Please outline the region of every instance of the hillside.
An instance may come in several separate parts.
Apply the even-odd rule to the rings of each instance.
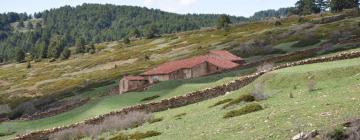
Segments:
[[[162,34],[173,33],[198,29],[205,27],[212,27],[217,25],[218,20],[221,15],[209,14],[178,14],[166,12],[155,9],[150,9],[141,7],[127,6],[120,6],[108,4],[107,5],[97,4],[85,4],[75,7],[67,6],[43,11],[35,14],[32,20],[30,16],[14,13],[8,13],[0,14],[0,45],[0,59],[14,59],[17,49],[21,49],[28,53],[31,53],[36,59],[58,57],[51,54],[53,45],[51,43],[61,40],[62,43],[58,44],[61,51],[65,48],[73,46],[77,40],[83,40],[84,44],[90,44],[103,42],[120,40],[126,37],[148,37],[157,36]],[[245,17],[237,17],[231,16],[230,18],[233,23],[237,23],[247,21]],[[49,53],[41,53],[44,48]]]
[[[338,14],[326,14],[326,16],[314,15],[303,17],[293,16],[288,18],[247,23],[230,26],[227,30],[215,29],[199,30],[166,35],[156,38],[131,40],[129,44],[119,41],[115,41],[95,44],[96,50],[94,54],[87,53],[74,55],[68,60],[58,60],[54,62],[44,59],[39,62],[31,61],[31,68],[27,68],[27,64],[8,64],[0,66],[0,89],[2,108],[9,108],[4,114],[16,118],[27,114],[34,110],[39,109],[51,103],[75,97],[91,97],[90,102],[73,110],[51,117],[33,121],[14,121],[2,123],[0,129],[2,133],[10,132],[10,137],[15,137],[13,131],[20,133],[31,130],[35,130],[70,124],[113,111],[128,106],[140,103],[143,98],[155,95],[160,95],[160,99],[181,95],[204,88],[222,84],[230,81],[240,75],[255,70],[251,69],[220,75],[216,75],[201,79],[167,82],[156,85],[145,92],[112,96],[102,96],[117,85],[115,81],[125,74],[137,74],[145,70],[165,62],[206,53],[210,50],[219,49],[225,49],[245,58],[247,62],[252,63],[263,59],[309,49],[317,48],[321,51],[314,52],[308,57],[321,55],[359,47],[359,38],[360,32],[359,27],[360,17],[348,16],[338,19]],[[333,19],[325,23],[317,23],[325,19]],[[20,107],[32,107],[30,111]],[[275,94],[272,89],[269,93]],[[104,86],[98,85],[105,82]],[[271,98],[264,102],[271,101]]]
[[[2,104],[8,104],[10,108],[14,108],[24,101],[36,98],[58,95],[65,95],[69,96],[83,92],[77,90],[93,86],[107,81],[118,80],[124,74],[136,74],[164,62],[206,53],[208,50],[217,49],[227,49],[251,62],[261,59],[301,50],[319,47],[320,43],[333,38],[339,41],[344,40],[349,40],[349,41],[328,46],[322,53],[357,47],[358,43],[356,40],[360,31],[358,27],[359,18],[350,18],[324,24],[314,24],[309,22],[299,23],[299,17],[292,17],[284,19],[280,19],[281,25],[275,25],[274,21],[267,21],[255,22],[232,26],[227,30],[217,30],[215,29],[194,31],[168,35],[158,38],[150,39],[132,40],[129,45],[119,41],[100,43],[95,45],[97,52],[94,54],[84,54],[74,55],[68,60],[60,60],[53,62],[46,60],[31,63],[32,67],[28,69],[26,64],[9,64],[1,66],[0,73],[0,91]],[[294,44],[308,41],[309,36],[316,39],[314,43],[310,44],[305,44],[301,47],[293,47]],[[304,18],[309,21],[321,18],[316,16],[308,16]],[[337,35],[341,32],[346,35]],[[355,38],[355,42],[350,40]]]
[[[331,131],[337,125],[348,120],[356,118],[360,115],[359,110],[359,97],[360,86],[359,84],[360,58],[355,59],[299,66],[282,69],[265,74],[249,85],[239,90],[220,97],[195,104],[166,111],[155,113],[155,118],[163,118],[163,121],[145,125],[141,127],[121,132],[126,134],[136,132],[157,131],[162,133],[158,136],[149,139],[254,139],[275,139],[273,140],[289,139],[300,132],[308,132],[315,129],[325,133]],[[230,108],[222,109],[223,105],[209,108],[214,104],[225,99],[234,99],[257,90],[257,84],[261,84],[263,87],[260,92],[269,96],[267,100],[257,101],[264,109],[256,112],[231,118],[222,118],[227,112],[241,108],[252,103],[241,103]],[[314,75],[316,83],[314,92],[308,90],[308,75]],[[110,136],[111,137],[118,135],[115,133]],[[179,114],[185,114],[178,118]],[[291,98],[290,94],[294,95]],[[103,135],[108,138],[109,136]]]

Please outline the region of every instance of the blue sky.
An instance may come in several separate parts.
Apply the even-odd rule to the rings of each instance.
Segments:
[[[132,5],[144,7],[160,9],[165,11],[179,13],[183,14],[188,13],[202,13],[227,14],[241,16],[251,16],[254,12],[267,9],[277,9],[282,7],[286,7],[293,6],[297,0],[1,0],[0,13],[7,12],[23,12],[32,13],[42,11],[47,9],[60,7],[65,5],[69,5],[74,6],[79,5],[83,3],[100,3],[104,4],[107,3],[119,5]]]

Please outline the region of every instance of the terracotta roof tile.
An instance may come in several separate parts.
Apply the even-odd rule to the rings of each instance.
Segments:
[[[221,57],[230,61],[236,61],[243,60],[243,59],[237,56],[236,56],[229,52],[224,50],[213,50],[209,52],[211,53],[209,54],[211,54]]]
[[[226,69],[230,69],[238,66],[238,64],[230,61],[238,60],[242,60],[241,58],[234,55],[226,51],[211,51],[210,53],[214,52],[216,56],[223,56],[221,57],[214,57],[210,55],[204,55],[190,58],[181,60],[173,61],[165,63],[142,74],[143,75],[151,75],[164,74],[168,74],[177,70],[182,69],[189,69],[193,67],[202,63],[207,62],[222,68]]]
[[[144,77],[140,76],[125,76],[124,79],[126,79],[130,81],[139,81],[146,80]]]

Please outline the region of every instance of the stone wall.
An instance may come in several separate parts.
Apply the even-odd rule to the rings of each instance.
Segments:
[[[75,103],[69,104],[67,104],[63,106],[57,108],[42,112],[38,112],[31,115],[27,115],[20,118],[20,120],[32,120],[39,119],[47,117],[54,116],[61,113],[68,111],[85,104],[86,103],[91,99],[89,98],[85,98],[87,99],[78,100],[80,101]]]
[[[28,134],[16,137],[15,140],[29,140],[45,138],[52,134],[66,129],[78,127],[87,124],[98,124],[102,122],[106,118],[110,116],[119,115],[124,115],[130,112],[135,111],[157,112],[179,107],[195,103],[223,95],[228,92],[234,91],[239,89],[249,84],[262,75],[267,72],[283,68],[295,66],[300,65],[316,63],[348,59],[360,57],[360,51],[351,51],[342,53],[332,56],[313,58],[303,60],[290,63],[283,64],[275,67],[270,70],[258,72],[253,74],[240,77],[236,80],[229,83],[211,88],[206,89],[199,91],[192,92],[182,96],[173,97],[171,98],[145,104],[141,104],[124,108],[118,111],[108,113],[103,115],[97,116],[91,119],[87,120],[67,126],[63,126],[55,128],[38,131],[32,132]]]

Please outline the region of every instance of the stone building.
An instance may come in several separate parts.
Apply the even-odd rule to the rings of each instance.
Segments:
[[[143,77],[139,76],[126,76],[122,78],[119,82],[119,90],[120,94],[123,93],[130,91],[132,91],[141,90],[141,89],[146,87],[149,83],[148,80]]]
[[[198,56],[186,59],[178,60],[165,63],[147,71],[141,74],[141,76],[137,76],[137,78],[132,78],[132,80],[129,80],[129,77],[124,77],[120,82],[119,88],[121,93],[134,90],[145,87],[144,85],[154,84],[154,83],[162,81],[182,79],[188,79],[208,75],[235,68],[245,63],[243,59],[234,55],[227,51],[221,51],[211,51],[206,55]]]

